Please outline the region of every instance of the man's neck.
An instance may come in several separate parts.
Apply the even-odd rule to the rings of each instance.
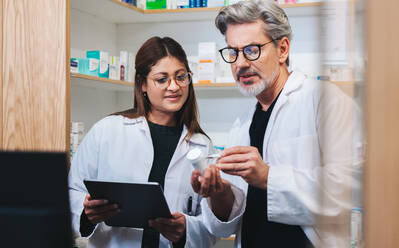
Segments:
[[[273,83],[266,89],[256,96],[257,100],[261,104],[262,108],[263,111],[267,111],[267,110],[276,98],[283,88],[289,76],[289,73],[286,66],[285,65],[279,67],[279,72],[276,77]]]

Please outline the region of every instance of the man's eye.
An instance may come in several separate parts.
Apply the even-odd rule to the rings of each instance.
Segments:
[[[232,49],[230,49],[229,52],[230,56],[237,56],[237,54],[236,50]]]
[[[246,51],[244,51],[245,53],[251,55],[256,54],[260,51],[259,50],[257,46],[248,46],[250,47],[246,47],[244,50]]]
[[[169,79],[167,78],[158,78],[160,79],[156,79],[157,83],[162,84],[166,83],[166,81],[167,83]]]

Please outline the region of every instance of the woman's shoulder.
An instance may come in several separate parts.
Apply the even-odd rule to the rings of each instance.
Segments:
[[[94,124],[93,129],[98,130],[105,129],[109,130],[113,130],[126,125],[136,124],[134,123],[142,122],[143,117],[132,118],[126,117],[122,115],[114,114],[115,115],[110,115],[105,117]]]
[[[212,145],[212,143],[210,139],[205,135],[201,133],[195,133],[193,134],[192,134],[190,138],[189,137],[190,142],[206,146]]]

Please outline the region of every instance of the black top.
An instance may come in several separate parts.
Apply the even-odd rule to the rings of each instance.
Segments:
[[[182,131],[182,126],[178,127],[162,126],[148,121],[148,123],[151,135],[154,151],[154,158],[152,166],[148,180],[150,182],[158,182],[164,189],[165,176],[171,160],[174,153],[178,144]],[[159,233],[155,230],[151,228],[145,228],[143,233],[142,244],[142,248],[150,248],[159,247]],[[185,236],[176,244],[174,244],[174,247],[183,247],[185,243]]]
[[[164,188],[165,175],[169,166],[172,157],[174,153],[180,138],[182,131],[182,126],[178,127],[172,127],[159,125],[148,121],[154,152],[154,158],[152,166],[148,180],[150,182],[158,182]],[[159,233],[149,227],[144,230],[143,238],[142,247],[158,247],[159,241]],[[86,215],[83,210],[81,217],[80,226],[80,231],[82,236],[89,236],[93,232],[95,225],[91,223],[88,219]],[[181,242],[185,243],[185,239],[183,237]]]
[[[182,131],[182,127],[176,127],[164,126],[153,123],[148,121],[154,150],[154,158],[150,174],[148,180],[150,182],[157,182],[164,188],[164,183],[165,175],[172,157],[179,141]]]
[[[283,224],[269,221],[267,218],[267,190],[263,190],[259,188],[248,185],[246,208],[243,216],[242,235],[242,247],[245,248],[270,247],[289,248],[293,247],[297,248],[308,247],[310,243],[300,226],[296,226]],[[263,158],[263,145],[264,137],[267,125],[276,102],[280,94],[279,94],[270,106],[267,111],[263,111],[261,106],[258,102],[249,131],[251,146],[257,147],[260,154]]]

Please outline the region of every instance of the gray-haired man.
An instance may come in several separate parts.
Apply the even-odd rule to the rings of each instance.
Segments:
[[[216,165],[209,166],[200,178],[198,170],[192,174],[192,184],[194,189],[205,197],[210,196],[207,201],[203,201],[204,216],[211,232],[219,236],[226,236],[236,232],[236,246],[241,247],[307,247],[311,246],[336,247],[349,247],[350,207],[352,179],[351,175],[352,155],[351,151],[352,137],[352,101],[333,85],[310,81],[302,72],[289,72],[287,68],[290,47],[291,29],[287,16],[281,8],[272,2],[264,1],[244,1],[222,8],[216,19],[216,26],[226,38],[227,47],[220,50],[222,58],[231,65],[231,69],[242,94],[257,97],[258,103],[248,114],[237,119],[232,128],[230,138],[231,147],[225,150]],[[218,170],[228,174],[221,177]]]

